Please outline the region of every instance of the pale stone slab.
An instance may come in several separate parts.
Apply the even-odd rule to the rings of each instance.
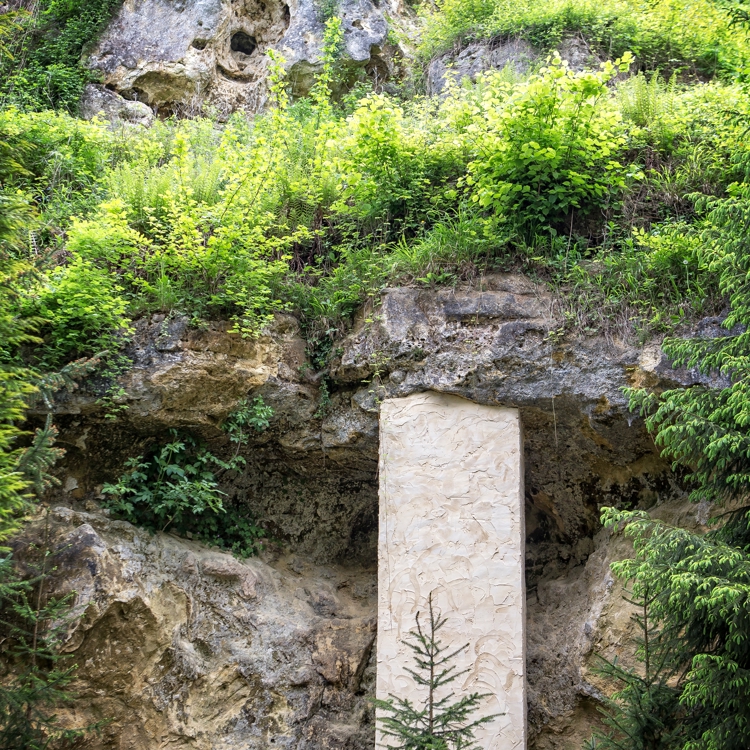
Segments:
[[[429,593],[448,621],[440,633],[442,641],[458,647],[468,642],[470,647],[456,660],[459,670],[470,670],[452,685],[457,696],[473,692],[490,693],[476,716],[502,713],[475,733],[481,750],[522,750],[526,738],[523,480],[521,426],[516,409],[479,405],[454,396],[428,392],[382,402],[380,428],[379,604],[377,650],[377,698],[386,699],[392,694],[420,703],[424,698],[404,668],[413,666],[410,649],[400,642],[415,625],[416,611],[424,612]],[[378,737],[379,748],[386,739]]]

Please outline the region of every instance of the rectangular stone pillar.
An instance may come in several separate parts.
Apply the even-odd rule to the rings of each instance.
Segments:
[[[524,543],[522,442],[518,410],[479,405],[457,397],[430,392],[382,402],[380,414],[379,608],[377,646],[377,698],[387,700],[391,694],[421,703],[425,698],[405,669],[414,666],[410,650],[401,641],[414,626],[417,612],[425,613],[428,594],[448,621],[439,634],[443,643],[457,648],[468,642],[470,647],[455,660],[459,670],[470,670],[451,685],[457,697],[474,692],[490,693],[474,716],[501,714],[475,732],[481,750],[523,750],[526,737]],[[388,739],[378,736],[378,747],[385,747]]]

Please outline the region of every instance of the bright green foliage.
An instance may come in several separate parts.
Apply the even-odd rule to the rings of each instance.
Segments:
[[[25,413],[26,399],[34,391],[29,370],[12,362],[5,361],[8,350],[35,341],[33,322],[16,316],[13,311],[12,302],[14,295],[13,285],[23,268],[19,263],[0,265],[0,341],[4,342],[0,355],[6,355],[0,363],[0,544],[18,529],[18,516],[26,506],[27,481],[17,465],[23,451],[15,444],[22,433],[18,426]]]
[[[244,458],[236,455],[228,462],[222,461],[192,437],[172,431],[172,441],[144,455],[130,459],[126,464],[126,471],[115,484],[104,484],[103,493],[109,497],[105,504],[120,517],[154,531],[170,530],[182,535],[192,536],[246,556],[255,553],[258,540],[264,536],[263,530],[256,526],[249,515],[237,507],[225,508],[223,500],[226,494],[220,488],[217,471],[237,471],[244,463]],[[242,439],[236,430],[232,436]]]
[[[742,129],[724,113],[748,109],[740,87],[714,84],[685,87],[652,75],[614,85],[614,67],[574,74],[556,59],[527,81],[506,71],[484,76],[474,86],[450,87],[444,99],[404,101],[382,93],[347,103],[348,116],[330,99],[337,73],[342,24],[334,17],[327,22],[322,71],[310,98],[291,104],[277,53],[271,63],[273,109],[251,120],[238,113],[221,125],[206,118],[117,130],[54,113],[0,112],[0,129],[18,156],[2,191],[40,215],[31,233],[15,231],[15,254],[34,258],[41,274],[25,284],[19,310],[47,318],[35,361],[61,368],[72,358],[116,351],[126,340],[131,318],[154,311],[187,315],[196,326],[206,319],[230,318],[243,336],[257,336],[279,310],[297,310],[316,365],[322,367],[355,310],[396,280],[445,285],[500,269],[522,268],[575,292],[576,308],[568,311],[568,325],[670,330],[692,314],[718,306],[712,275],[681,228],[695,220],[695,204],[684,197],[691,190],[718,196],[741,175]]]
[[[641,71],[618,88],[619,102],[623,117],[646,131],[651,142],[664,149],[669,148],[672,136],[679,129],[675,120],[676,114],[676,85],[677,77],[674,73],[668,82],[664,82],[660,75],[654,71],[649,80]]]
[[[480,206],[494,210],[504,222],[510,221],[522,230],[538,230],[542,225],[561,230],[573,212],[585,214],[607,207],[624,187],[626,171],[616,158],[626,142],[619,114],[612,104],[606,84],[619,69],[608,62],[599,73],[573,73],[556,57],[550,65],[523,85],[514,87],[503,83],[494,87],[490,76],[476,120],[466,128],[468,133],[483,136],[478,160],[469,163],[467,183],[473,187],[473,198]],[[617,62],[622,70],[627,70],[629,59]]]
[[[6,195],[34,206],[41,215],[38,221],[31,222],[28,209],[22,217],[24,230],[20,238],[27,241],[29,253],[38,259],[47,247],[56,249],[72,215],[89,210],[99,201],[104,186],[102,182],[108,167],[127,154],[127,144],[101,124],[75,119],[65,114],[53,112],[24,113],[13,106],[0,111],[0,149],[11,149],[15,154],[13,168],[0,178]]]
[[[721,113],[745,107],[739,87],[710,85],[685,88],[639,77],[614,91],[611,65],[597,72],[572,73],[556,60],[528,81],[500,72],[482,78],[475,87],[451,88],[446,98],[405,102],[383,94],[364,98],[345,116],[329,101],[342,29],[334,17],[327,25],[323,71],[311,98],[290,105],[280,61],[272,62],[274,110],[251,121],[237,113],[221,126],[207,119],[156,124],[149,129],[114,130],[59,114],[0,112],[0,128],[12,143],[30,142],[7,186],[40,211],[39,228],[15,251],[38,257],[43,272],[24,291],[23,312],[47,317],[39,360],[59,368],[74,357],[116,350],[126,340],[130,318],[152,311],[186,314],[193,322],[230,317],[241,335],[257,336],[279,309],[297,310],[317,366],[322,366],[354,311],[396,278],[438,285],[474,277],[485,270],[523,266],[576,290],[581,308],[571,312],[571,325],[606,325],[628,296],[627,315],[644,328],[670,329],[705,292],[707,311],[714,303],[705,265],[669,226],[676,219],[689,222],[696,212],[684,192],[701,189],[718,196],[741,171],[736,158],[743,134]]]
[[[41,0],[33,6],[33,12],[17,20],[21,28],[15,32],[8,46],[15,60],[0,61],[0,95],[5,103],[14,103],[25,109],[37,110],[59,108],[74,112],[77,108],[84,85],[93,79],[93,75],[83,64],[82,55],[88,50],[120,4],[122,0]]]
[[[54,366],[72,358],[95,354],[107,349],[116,350],[120,344],[120,334],[127,333],[128,325],[125,315],[127,303],[121,295],[122,287],[117,285],[112,275],[80,258],[50,275],[46,284],[38,290],[33,311],[39,317],[46,321],[43,330],[51,340],[44,357],[46,366]]]
[[[468,644],[453,650],[438,639],[437,634],[447,620],[438,612],[434,612],[431,593],[428,602],[429,621],[424,629],[420,621],[420,612],[416,618],[416,630],[409,632],[408,637],[403,643],[412,649],[415,669],[405,668],[416,684],[424,688],[425,697],[421,707],[415,706],[407,699],[391,695],[388,700],[373,700],[375,707],[388,715],[379,717],[381,733],[388,738],[395,738],[395,743],[386,746],[395,750],[471,750],[478,747],[474,739],[474,729],[493,720],[498,715],[488,715],[472,721],[471,716],[477,711],[486,694],[473,693],[455,701],[454,692],[445,692],[445,688],[466,672],[457,672],[453,662],[456,656],[468,648]]]
[[[20,23],[24,18],[26,14],[22,11],[7,11],[0,15],[0,60],[5,61],[13,58],[8,46],[11,43],[14,36],[22,30]]]
[[[385,238],[390,238],[393,228],[403,231],[413,230],[441,205],[444,198],[436,188],[452,185],[464,171],[465,163],[454,139],[429,120],[432,114],[427,107],[414,109],[408,116],[403,107],[384,95],[374,95],[365,99],[349,118],[338,126],[338,149],[332,153],[333,165],[339,174],[343,190],[335,208],[364,222],[369,228],[375,220],[386,231]]]
[[[310,93],[310,98],[321,115],[329,114],[331,105],[331,91],[335,80],[336,64],[340,57],[344,38],[343,29],[341,19],[336,16],[332,16],[326,19],[321,62],[321,70]]]
[[[584,37],[593,54],[613,59],[629,51],[634,52],[640,68],[650,70],[683,70],[704,75],[733,75],[743,72],[750,60],[750,46],[743,29],[731,26],[731,17],[720,4],[711,0],[659,0],[645,4],[619,0],[553,0],[531,3],[514,0],[441,0],[433,6],[425,5],[426,25],[421,52],[427,58],[444,51],[457,42],[472,38],[523,37],[543,52],[557,49],[565,39]]]
[[[15,176],[20,175],[26,176],[30,173],[22,166],[21,161],[31,148],[30,144],[22,139],[18,139],[14,142],[0,139],[0,251],[4,256],[13,253],[17,248],[25,226],[32,216],[32,209],[25,197],[13,190]]]
[[[161,157],[166,163],[151,167],[149,153],[133,165],[112,174],[112,189],[120,198],[102,204],[96,217],[76,222],[70,229],[69,249],[84,260],[118,274],[122,284],[121,291],[136,309],[180,309],[199,317],[223,314],[233,316],[242,334],[256,334],[280,305],[270,288],[287,267],[280,259],[297,236],[305,236],[305,229],[286,237],[280,227],[272,234],[276,218],[268,202],[273,189],[273,167],[279,165],[279,142],[259,135],[249,144],[243,142],[241,129],[228,125],[208,160],[202,153],[205,131],[188,124],[178,128],[170,151]],[[161,151],[161,143],[148,144]]]

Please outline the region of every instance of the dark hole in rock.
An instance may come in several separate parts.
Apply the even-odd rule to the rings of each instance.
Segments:
[[[238,31],[232,36],[230,44],[231,50],[236,52],[240,52],[246,55],[251,55],[257,47],[257,42],[255,38],[242,31]]]
[[[352,26],[358,29],[363,29],[362,22],[358,19],[352,22]]]
[[[285,24],[288,27],[290,23],[290,13],[289,6],[284,4],[283,9],[283,16]]]
[[[191,46],[199,50],[202,50],[206,48],[208,42],[204,39],[194,39]]]

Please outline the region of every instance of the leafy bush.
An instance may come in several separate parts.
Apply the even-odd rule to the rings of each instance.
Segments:
[[[46,247],[57,248],[72,215],[90,210],[103,196],[105,190],[104,181],[107,170],[127,152],[127,140],[118,138],[101,123],[81,121],[57,112],[23,112],[14,107],[0,109],[0,140],[17,153],[16,167],[3,181],[7,194],[12,193],[16,200],[23,199],[36,209],[38,219],[32,221],[30,216],[25,216],[25,239],[31,252],[38,256]]]
[[[626,142],[619,114],[612,104],[606,84],[617,72],[612,64],[603,64],[601,72],[573,73],[556,57],[549,66],[524,84],[513,87],[502,81],[495,87],[489,75],[480,110],[466,131],[482,138],[479,158],[469,164],[467,182],[472,188],[472,197],[480,206],[493,210],[503,222],[510,222],[522,231],[534,233],[543,225],[562,232],[574,213],[585,216],[609,206],[625,186],[628,171],[615,159]],[[621,69],[628,69],[628,58],[618,63]]]
[[[46,365],[54,366],[70,359],[95,354],[109,349],[116,350],[120,348],[122,335],[128,332],[128,322],[125,316],[127,302],[121,295],[122,287],[117,285],[113,276],[79,257],[52,275],[45,286],[39,290],[37,305],[32,310],[47,321],[44,328],[49,340],[44,357]]]
[[[109,497],[104,505],[124,519],[154,531],[171,530],[184,536],[194,537],[246,556],[255,551],[258,540],[264,536],[264,531],[255,525],[250,517],[238,508],[225,508],[223,500],[225,494],[221,489],[215,472],[236,470],[244,464],[244,459],[236,454],[229,462],[222,461],[191,436],[179,434],[172,430],[172,441],[143,455],[130,459],[126,464],[126,471],[115,484],[104,484],[102,492]],[[230,434],[236,437],[239,433],[235,431]]]
[[[385,237],[393,236],[390,222],[396,231],[412,231],[442,204],[441,187],[456,181],[464,171],[465,163],[457,151],[455,143],[445,138],[443,133],[428,123],[428,110],[416,108],[409,112],[390,98],[382,95],[374,95],[365,99],[349,118],[339,126],[339,147],[333,155],[333,162],[343,189],[336,207],[339,211],[369,222],[376,221],[389,229]]]
[[[217,467],[217,459],[205,449],[200,447],[192,438],[177,439],[177,433],[173,432],[174,439],[146,458],[142,456],[130,459],[125,466],[130,470],[121,477],[117,484],[104,484],[103,493],[114,498],[107,503],[108,507],[127,520],[162,532],[172,525],[177,529],[184,529],[188,522],[206,511],[221,512],[223,508],[220,491],[212,469]]]

